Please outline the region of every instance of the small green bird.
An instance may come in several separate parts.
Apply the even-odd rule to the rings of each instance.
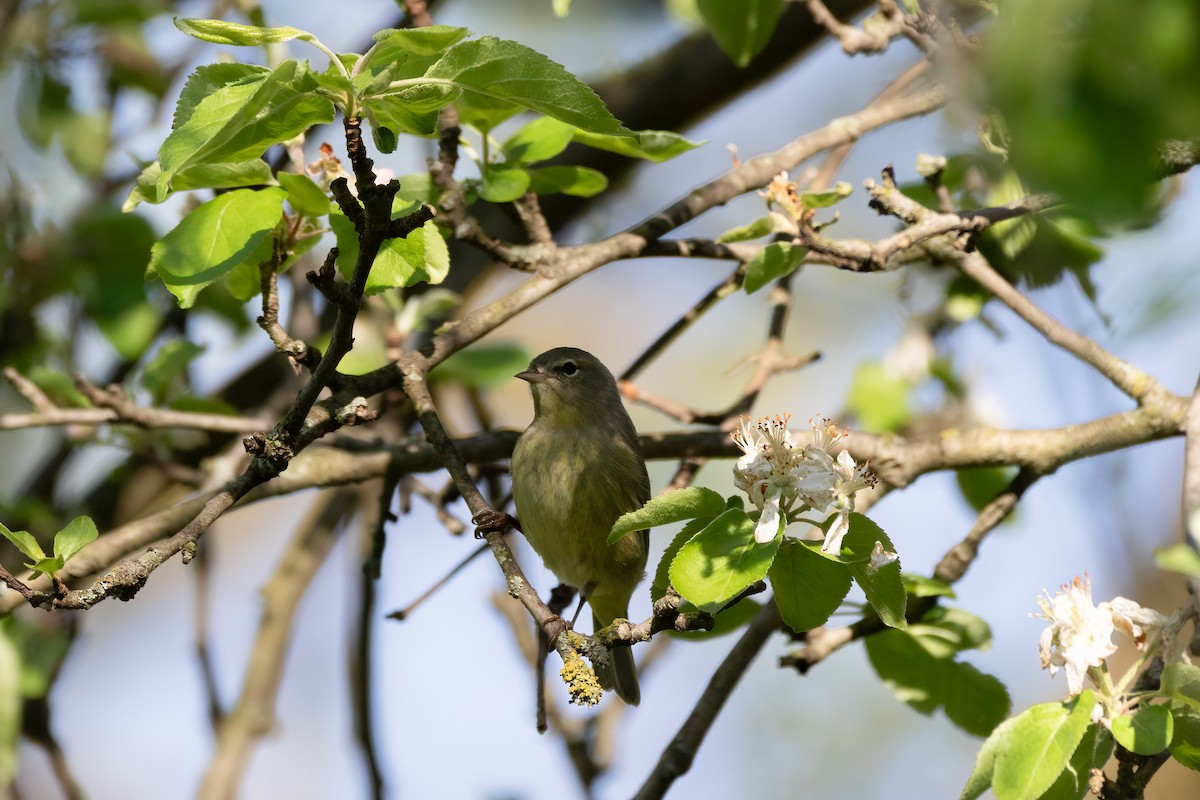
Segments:
[[[627,536],[609,547],[607,537],[618,516],[641,507],[650,497],[649,480],[635,428],[623,406],[615,378],[596,357],[578,348],[554,348],[534,358],[527,370],[515,376],[529,382],[535,407],[535,418],[518,440],[511,461],[512,491],[522,532],[546,565],[561,581],[577,589],[591,606],[597,629],[627,615],[629,600],[645,573],[649,531]],[[597,672],[603,687],[614,689],[627,704],[637,705],[641,696],[631,647],[613,647],[609,665]]]

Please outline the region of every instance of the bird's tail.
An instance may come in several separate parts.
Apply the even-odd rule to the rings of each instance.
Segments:
[[[618,645],[610,649],[608,662],[595,670],[602,687],[607,690],[615,690],[618,696],[628,705],[637,706],[640,702],[640,689],[632,647]],[[605,624],[594,617],[594,625],[597,630]]]

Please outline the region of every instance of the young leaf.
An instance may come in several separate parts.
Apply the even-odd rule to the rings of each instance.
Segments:
[[[519,198],[530,188],[530,175],[528,171],[516,168],[510,169],[491,167],[484,170],[482,186],[479,194],[482,199],[495,203],[501,203],[510,202]]]
[[[607,135],[576,129],[572,140],[589,147],[658,163],[664,162],[700,146],[707,142],[693,141],[670,131],[652,130],[637,131],[633,139],[627,136]]]
[[[608,185],[608,178],[599,171],[591,168],[571,165],[556,165],[530,169],[530,190],[539,195],[547,195],[560,193],[576,197],[592,197],[604,191]]]
[[[0,522],[0,534],[10,541],[21,553],[34,562],[44,559],[45,555],[35,538],[29,533],[25,531],[12,531]]]
[[[839,181],[832,190],[820,192],[804,192],[800,194],[801,201],[806,209],[815,209],[833,206],[852,194],[853,186],[847,182]]]
[[[607,539],[607,544],[612,545],[629,533],[636,531],[700,517],[712,518],[726,511],[725,499],[715,491],[702,487],[692,486],[666,493],[650,499],[639,509],[622,515],[615,523]]]
[[[681,548],[712,521],[713,517],[698,517],[687,522],[666,548],[658,565],[650,589],[652,602],[656,602],[665,596],[668,587],[670,583],[669,574],[670,566]]]
[[[742,511],[731,508],[720,515],[682,547],[672,563],[669,572],[671,583],[682,596],[702,610],[710,612],[717,611],[749,585],[765,576],[780,545],[781,537],[777,536],[767,544],[757,544],[754,539],[755,522]]]
[[[909,597],[943,597],[955,598],[956,594],[951,586],[943,581],[933,578],[918,575],[911,573],[902,573],[903,585]]]
[[[1154,755],[1166,749],[1171,742],[1174,734],[1172,717],[1167,707],[1160,705],[1143,705],[1130,715],[1122,715],[1112,720],[1111,729],[1114,738],[1124,747],[1134,753],[1142,755]]]
[[[865,362],[858,365],[846,404],[858,419],[862,430],[873,433],[896,433],[910,420],[909,399],[912,389],[908,382],[889,373],[881,362]]]
[[[460,42],[449,49],[424,75],[428,79],[447,82],[482,95],[522,106],[586,130],[604,134],[632,136],[612,115],[592,89],[551,59],[519,43],[486,36],[479,39]]]
[[[1111,732],[1101,724],[1097,723],[1089,726],[1083,738],[1071,758],[1068,766],[1050,788],[1037,800],[1082,800],[1090,789],[1091,770],[1103,768],[1114,750],[1114,742]]]
[[[787,242],[774,242],[766,246],[748,262],[744,289],[747,294],[751,294],[769,283],[794,271],[802,262],[807,251],[805,247]]]
[[[767,44],[775,28],[782,6],[782,0],[698,0],[697,5],[706,27],[729,58],[739,67],[745,67]]]
[[[161,199],[168,190],[175,175],[184,169],[198,164],[242,161],[259,157],[270,146],[292,138],[314,124],[332,121],[333,107],[330,101],[316,93],[316,83],[306,65],[291,60],[282,62],[274,71],[249,73],[245,78],[224,85],[199,100],[183,122],[178,123],[185,109],[177,109],[177,125],[159,149],[160,173],[156,182],[156,199]]]
[[[198,39],[217,44],[235,46],[256,46],[287,41],[298,38],[311,42],[316,38],[308,32],[292,27],[262,27],[229,22],[217,19],[176,18],[172,21],[179,30]]]
[[[287,200],[293,209],[303,215],[313,217],[322,216],[329,213],[331,206],[330,200],[311,178],[302,174],[279,172],[278,177],[278,182],[287,192]]]
[[[1154,551],[1155,564],[1161,569],[1180,573],[1192,577],[1200,577],[1200,554],[1188,544],[1181,543]]]
[[[429,221],[403,239],[394,238],[386,241],[379,251],[369,274],[364,292],[369,295],[422,282],[436,284],[444,280],[449,270],[449,253],[445,242],[433,221]],[[339,251],[337,265],[348,281],[353,273],[359,250],[357,234],[349,220],[339,212],[329,214],[330,225],[337,239]]]
[[[155,203],[162,202],[176,192],[207,188],[217,189],[275,185],[277,182],[268,164],[260,158],[243,161],[197,165],[182,170],[175,175],[165,193],[159,194],[157,188],[158,177],[161,173],[160,164],[156,161],[144,168],[122,207],[122,211],[129,212],[142,202]]]
[[[1200,771],[1200,704],[1181,699],[1177,696],[1172,698],[1170,710],[1172,717],[1174,733],[1170,746],[1170,753],[1175,760],[1191,769]]]
[[[1164,667],[1161,682],[1161,687],[1164,694],[1177,694],[1200,705],[1200,667],[1188,664],[1171,663]]]
[[[780,548],[768,572],[775,599],[784,622],[795,632],[800,633],[824,624],[841,604],[852,585],[851,575],[844,565],[823,557],[798,541],[786,539],[781,542]]]
[[[1004,721],[994,729],[985,741],[976,757],[975,765],[960,795],[960,800],[977,800],[992,784],[997,759],[1003,749],[1007,747],[1013,736],[1013,730],[1018,724],[1018,718],[1014,717]]]
[[[204,347],[186,339],[176,338],[164,343],[142,370],[139,381],[142,387],[149,392],[154,402],[160,404],[166,401],[173,385],[182,382],[188,367],[194,359],[204,352]]]
[[[716,240],[720,243],[730,243],[754,240],[773,233],[775,229],[775,221],[772,216],[768,215],[759,218],[745,225],[733,228],[721,234]]]
[[[471,34],[467,29],[447,26],[432,26],[423,28],[391,29],[378,32],[374,37],[376,42],[356,67],[355,83],[364,97],[370,97],[385,90],[391,82],[420,77],[452,46]]]
[[[78,551],[98,537],[98,531],[94,522],[89,516],[79,516],[74,519],[64,528],[56,534],[54,541],[54,553],[56,558],[60,558],[65,562],[75,555]]]
[[[944,713],[953,723],[966,732],[979,736],[988,736],[1011,711],[1011,699],[1005,685],[994,676],[982,672],[969,663],[954,661],[944,661],[946,681],[939,689]]]
[[[195,209],[153,247],[149,268],[157,273],[167,287],[177,298],[181,308],[189,308],[194,304],[199,292],[245,259],[279,222],[286,193],[283,189],[272,187],[259,191],[240,189],[219,196]]]
[[[1007,739],[997,756],[992,785],[998,800],[1033,800],[1049,789],[1068,766],[1071,758],[1086,733],[1095,703],[1095,694],[1086,690],[1070,703],[1048,703],[1033,706],[1015,717]]]
[[[562,152],[572,140],[576,127],[549,117],[539,117],[520,128],[501,145],[501,150],[508,162],[522,165],[534,163],[552,158]]]
[[[11,786],[16,767],[23,715],[23,703],[20,689],[21,663],[18,651],[4,630],[0,629],[0,785]]]
[[[863,561],[849,564],[850,572],[863,590],[872,607],[886,625],[896,628],[906,627],[905,613],[907,597],[904,589],[899,561],[894,561],[877,569],[871,569],[867,560],[876,542],[880,542],[886,551],[896,552],[894,545],[881,528],[868,518],[858,513],[851,513],[849,529],[843,541],[843,547]]]
[[[980,511],[1004,491],[1012,481],[1018,471],[1013,467],[977,467],[956,470],[956,482],[961,493],[974,510]]]

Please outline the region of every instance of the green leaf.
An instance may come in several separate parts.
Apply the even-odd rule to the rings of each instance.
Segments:
[[[523,196],[530,186],[530,175],[527,170],[516,168],[508,169],[504,168],[488,167],[483,172],[481,189],[479,194],[482,199],[495,203],[501,203],[510,202]]]
[[[305,175],[281,172],[277,176],[279,184],[287,191],[287,202],[298,212],[306,216],[316,217],[328,214],[331,208],[331,203],[328,197],[312,179]]]
[[[388,85],[395,81],[420,77],[453,45],[470,35],[468,29],[446,26],[430,26],[425,28],[391,29],[378,32],[374,37],[376,42],[356,67],[355,83],[363,95],[368,97],[385,90]]]
[[[122,207],[122,211],[129,212],[142,202],[160,203],[178,191],[210,188],[218,189],[276,185],[277,181],[268,164],[260,158],[252,160],[210,164],[200,164],[184,169],[175,175],[167,191],[160,196],[157,189],[158,176],[162,173],[157,161],[144,168]]]
[[[850,517],[849,530],[843,540],[843,550],[848,549],[859,562],[849,564],[850,572],[863,591],[872,607],[886,625],[896,628],[903,628],[907,625],[905,614],[907,597],[904,589],[899,560],[895,561],[877,569],[871,569],[867,561],[876,542],[880,542],[886,551],[896,552],[894,545],[881,528],[862,514],[852,513]]]
[[[1161,569],[1180,573],[1192,577],[1200,577],[1200,554],[1189,545],[1181,543],[1157,550],[1154,555],[1156,565]]]
[[[627,136],[607,135],[576,129],[573,136],[573,141],[593,148],[615,153],[629,157],[642,159],[657,163],[662,163],[707,143],[702,141],[693,141],[670,131],[652,130],[637,131],[632,139]]]
[[[1122,715],[1112,720],[1111,727],[1112,734],[1116,741],[1128,750],[1139,755],[1153,755],[1165,751],[1172,740],[1174,732],[1171,714],[1167,707],[1160,705],[1143,705],[1130,715]]]
[[[89,212],[73,220],[66,232],[67,251],[75,290],[98,329],[121,356],[132,361],[140,357],[158,332],[162,312],[147,300],[145,266],[149,259],[152,246],[158,236],[147,220],[138,215],[123,214],[110,207],[98,205]]]
[[[21,663],[18,651],[3,629],[0,629],[0,786],[11,787],[16,768],[22,724],[23,702],[20,690]]]
[[[987,650],[992,640],[991,628],[985,620],[960,608],[936,606],[924,614],[919,622],[909,626],[908,632],[919,638],[924,648],[937,657],[950,657],[959,652],[972,649]]]
[[[977,755],[974,767],[960,795],[960,800],[977,800],[992,784],[997,759],[1001,751],[1007,747],[1012,737],[1012,732],[1019,722],[1015,717],[1004,721],[988,736]]]
[[[998,800],[1033,800],[1050,788],[1069,765],[1070,760],[1086,733],[1095,703],[1095,694],[1090,690],[1086,690],[1070,703],[1051,703],[1036,705],[1016,716],[996,759],[992,785]]]
[[[755,522],[742,511],[731,508],[720,515],[681,548],[671,565],[669,573],[671,583],[682,596],[702,610],[710,612],[717,611],[751,584],[765,576],[779,548],[781,537],[776,537],[768,543],[757,544],[754,539]]]
[[[858,420],[861,430],[872,433],[896,433],[910,420],[909,397],[913,388],[904,379],[891,375],[880,361],[859,363],[850,391],[847,405]]]
[[[472,91],[463,91],[454,104],[463,125],[474,128],[486,135],[491,129],[522,111],[522,106]]]
[[[697,5],[706,27],[729,58],[739,67],[745,67],[766,46],[775,28],[782,6],[782,0],[697,0]]]
[[[1017,472],[1016,467],[976,467],[956,470],[956,482],[963,496],[973,509],[980,511],[999,496],[1011,483]]]
[[[657,567],[653,581],[650,588],[652,602],[656,602],[666,595],[667,589],[670,584],[669,573],[670,566],[681,548],[712,521],[713,517],[698,517],[687,522],[667,546]],[[639,530],[642,528],[633,528],[629,530]]]
[[[943,597],[955,598],[956,594],[951,586],[945,582],[937,579],[918,575],[911,573],[902,573],[902,579],[907,594],[911,597]]]
[[[1038,800],[1080,800],[1088,793],[1093,769],[1102,769],[1112,753],[1112,734],[1102,724],[1094,723],[1087,727],[1087,731],[1070,759],[1070,763],[1054,783]]]
[[[1031,214],[991,224],[983,233],[983,238],[994,243],[1009,262],[1015,260],[1033,241],[1038,225],[1037,219]],[[1001,206],[1024,199],[1029,193],[1014,170],[1008,168],[998,180],[992,182],[985,198],[985,205],[990,207]]]
[[[33,563],[25,564],[29,569],[49,575],[56,573],[64,567],[64,559],[58,556],[41,558]]]
[[[1200,667],[1188,664],[1171,663],[1164,666],[1161,682],[1161,687],[1164,694],[1177,694],[1200,705]]]
[[[204,351],[204,347],[182,338],[176,338],[165,343],[143,369],[139,381],[144,389],[148,391],[156,405],[165,402],[175,384],[185,382],[186,372],[192,361]]]
[[[179,302],[181,308],[191,308],[202,289],[215,281],[244,260],[279,223],[286,192],[276,186],[258,191],[239,189],[219,196],[195,209],[153,247],[149,268],[156,272]]]
[[[820,208],[830,207],[840,202],[852,194],[853,186],[847,182],[839,181],[832,190],[820,192],[804,192],[800,194],[800,198],[805,208],[810,210]]]
[[[807,251],[805,247],[787,242],[775,242],[767,245],[751,259],[747,266],[747,271],[744,287],[745,293],[750,294],[765,286],[772,281],[791,273],[801,264]]]
[[[316,40],[311,33],[292,27],[262,27],[229,22],[217,19],[174,18],[173,22],[179,30],[195,38],[217,44],[235,46],[257,46],[287,41],[298,38],[308,41]]]
[[[1181,699],[1177,696],[1172,698],[1170,709],[1173,722],[1174,734],[1170,747],[1171,756],[1181,764],[1191,769],[1200,771],[1200,704]]]
[[[539,117],[520,128],[502,144],[501,150],[508,162],[521,165],[531,164],[552,158],[560,153],[570,144],[577,129],[573,126],[550,117]]]
[[[714,616],[714,626],[711,630],[677,631],[670,629],[663,631],[674,639],[691,642],[699,642],[721,637],[733,633],[746,626],[763,607],[751,598],[744,598]],[[695,607],[686,602],[681,608],[681,612],[696,611]]]
[[[486,36],[479,39],[461,42],[453,46],[426,73],[426,78],[438,81],[446,81],[466,90],[534,110],[582,129],[605,134],[634,136],[613,117],[604,104],[591,88],[547,57],[519,43]]]
[[[649,500],[639,509],[625,514],[618,518],[607,538],[607,544],[611,546],[631,532],[652,528],[680,521],[702,517],[713,518],[723,513],[726,509],[725,498],[713,490],[704,487],[692,486],[662,494]]]
[[[852,578],[845,565],[827,559],[797,541],[785,538],[769,570],[769,578],[780,613],[785,623],[797,634],[823,625],[838,608],[851,588]]]
[[[588,167],[569,165],[553,165],[529,170],[530,182],[530,190],[539,195],[547,195],[559,193],[577,197],[592,197],[604,191],[608,185],[608,179],[602,172]]]
[[[78,551],[98,537],[98,530],[93,520],[86,516],[79,516],[74,519],[56,534],[54,541],[54,555],[65,562],[75,555]]]
[[[160,173],[156,185],[156,199],[161,200],[180,171],[197,164],[242,161],[258,157],[270,146],[291,139],[313,125],[333,120],[333,106],[328,100],[316,93],[316,83],[306,65],[291,60],[282,62],[273,72],[257,71],[215,89],[197,102],[193,108],[185,109],[183,96],[176,114],[176,126],[159,150]]]
[[[987,736],[1003,721],[1011,706],[1008,692],[999,680],[978,670],[972,665],[954,660],[953,652],[939,648],[937,640],[916,630],[916,625],[907,630],[887,630],[867,638],[865,643],[869,659],[882,681],[892,689],[898,699],[924,714],[931,714],[941,707],[949,719],[965,731],[980,736]]]
[[[768,215],[759,218],[746,225],[733,228],[721,234],[716,240],[720,243],[730,243],[754,240],[775,232],[775,220],[772,216]]]
[[[19,679],[20,695],[25,698],[43,698],[49,691],[52,679],[56,675],[71,642],[71,634],[61,629],[44,627],[10,615],[0,621],[0,639],[7,639],[16,650],[20,664]]]
[[[532,357],[523,346],[513,343],[496,345],[473,345],[455,353],[440,364],[430,373],[431,380],[453,382],[479,389],[494,387],[512,379],[514,374],[527,368]]]
[[[459,97],[462,88],[451,85],[432,83],[420,83],[388,91],[387,93],[364,99],[364,107],[376,130],[377,142],[388,136],[387,142],[379,145],[384,152],[394,151],[395,144],[391,139],[396,133],[405,132],[423,136],[433,136],[437,131],[438,112]]]
[[[12,531],[0,522],[0,534],[10,541],[20,552],[32,561],[36,562],[45,558],[45,554],[32,534],[25,531]]]
[[[1038,800],[1081,800],[1089,790],[1091,770],[1103,768],[1114,750],[1114,740],[1107,728],[1100,724],[1091,724],[1071,758],[1068,767],[1048,790]]]
[[[945,681],[939,689],[944,712],[953,723],[966,732],[982,737],[989,735],[1011,710],[1011,699],[1004,684],[996,677],[982,672],[969,663],[954,661],[943,661]]]
[[[448,247],[435,223],[430,219],[403,239],[395,238],[388,240],[377,259],[366,284],[365,293],[369,295],[394,288],[411,286],[418,283],[439,284],[447,277],[450,268]]]

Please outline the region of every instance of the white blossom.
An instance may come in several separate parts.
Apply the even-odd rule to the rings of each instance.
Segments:
[[[1034,615],[1051,623],[1041,634],[1039,645],[1042,665],[1053,676],[1061,666],[1065,668],[1070,696],[1082,692],[1084,678],[1089,668],[1100,666],[1118,648],[1112,641],[1112,634],[1115,628],[1112,610],[1107,602],[1097,606],[1093,604],[1089,579],[1085,575],[1082,579],[1077,577],[1069,584],[1064,584],[1052,599],[1047,592],[1037,599],[1042,612]]]
[[[827,552],[839,552],[842,540],[849,528],[849,515],[854,509],[854,494],[860,489],[874,484],[874,477],[865,465],[858,465],[844,449],[835,458],[834,451],[847,432],[819,416],[813,419],[814,439],[812,444],[799,449],[786,426],[791,417],[784,415],[769,419],[763,419],[754,425],[743,419],[732,437],[744,453],[734,466],[735,485],[747,494],[750,501],[760,512],[754,538],[760,543],[772,541],[778,534],[780,523],[799,501],[805,507],[823,514],[834,508],[837,515],[830,525],[823,549]]]

